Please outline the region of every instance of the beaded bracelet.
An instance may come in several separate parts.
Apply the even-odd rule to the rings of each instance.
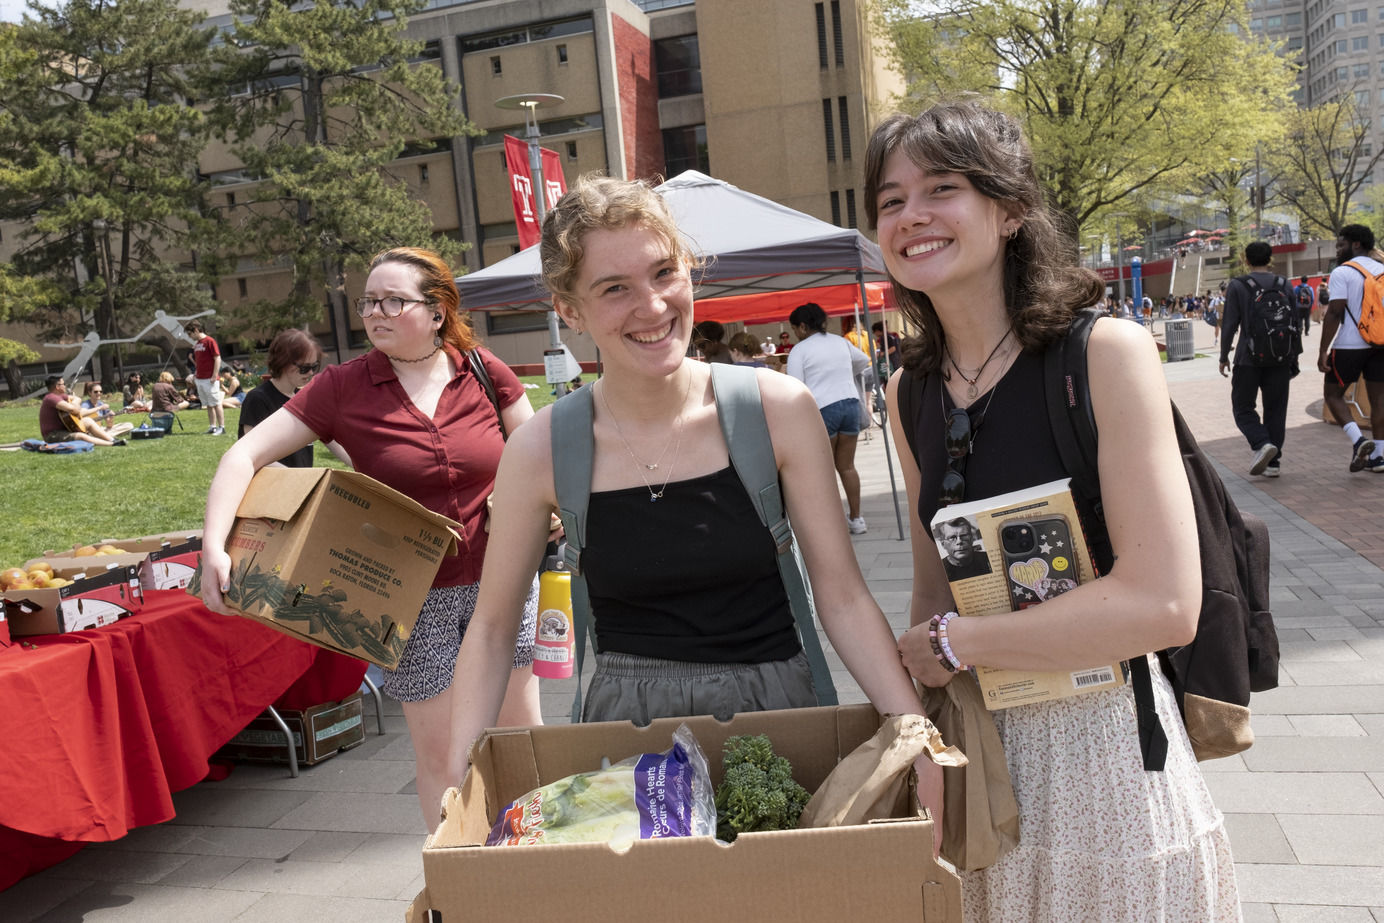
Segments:
[[[943,645],[941,626],[946,617],[955,613],[939,614],[934,615],[928,622],[928,633],[930,646],[935,656],[943,668],[952,673],[958,670],[953,658],[949,656]]]
[[[949,644],[948,625],[951,619],[959,617],[958,613],[953,611],[942,614],[938,621],[937,630],[939,645],[948,662],[948,666],[954,671],[964,670],[968,669],[953,652]]]

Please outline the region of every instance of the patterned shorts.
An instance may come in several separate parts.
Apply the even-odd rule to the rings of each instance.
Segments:
[[[477,601],[479,584],[434,588],[430,590],[396,669],[383,671],[384,677],[381,689],[398,701],[415,702],[432,698],[447,690],[452,683],[459,649]],[[537,612],[538,581],[536,577],[525,602],[512,665],[517,669],[532,665]]]

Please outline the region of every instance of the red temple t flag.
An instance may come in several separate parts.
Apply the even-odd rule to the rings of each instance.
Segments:
[[[540,233],[533,197],[533,181],[529,168],[527,142],[506,134],[504,141],[506,162],[511,181],[511,190],[517,229],[521,248],[527,248],[538,242]],[[560,157],[555,151],[540,149],[547,208],[551,208],[566,190]]]

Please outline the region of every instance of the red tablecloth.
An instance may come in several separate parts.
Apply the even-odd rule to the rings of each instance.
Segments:
[[[37,649],[22,648],[18,639],[0,654],[0,813],[0,890],[78,850],[83,843],[116,840],[137,826],[162,822],[174,816],[171,794],[205,778],[210,755],[294,685],[302,696],[327,693],[316,702],[342,698],[359,687],[365,664],[327,652],[245,619],[212,614],[182,590],[148,591],[142,613],[101,629],[25,639]],[[321,658],[322,674],[313,666]]]

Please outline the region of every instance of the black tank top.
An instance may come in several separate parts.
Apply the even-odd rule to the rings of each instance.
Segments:
[[[762,525],[738,474],[729,466],[713,474],[668,484],[661,499],[651,503],[645,486],[590,494],[587,518],[587,541],[581,555],[593,616],[597,650],[692,662],[755,663],[787,659],[802,649],[778,569],[775,545],[767,528]]]
[[[972,449],[964,461],[965,501],[977,500],[1067,477],[1051,433],[1045,394],[1042,354],[1021,353],[997,385],[966,407],[972,419],[973,437]],[[944,443],[945,413],[954,406],[938,372],[927,376],[913,423],[921,478],[918,510],[922,523],[929,524],[939,507],[941,480],[949,462]]]

